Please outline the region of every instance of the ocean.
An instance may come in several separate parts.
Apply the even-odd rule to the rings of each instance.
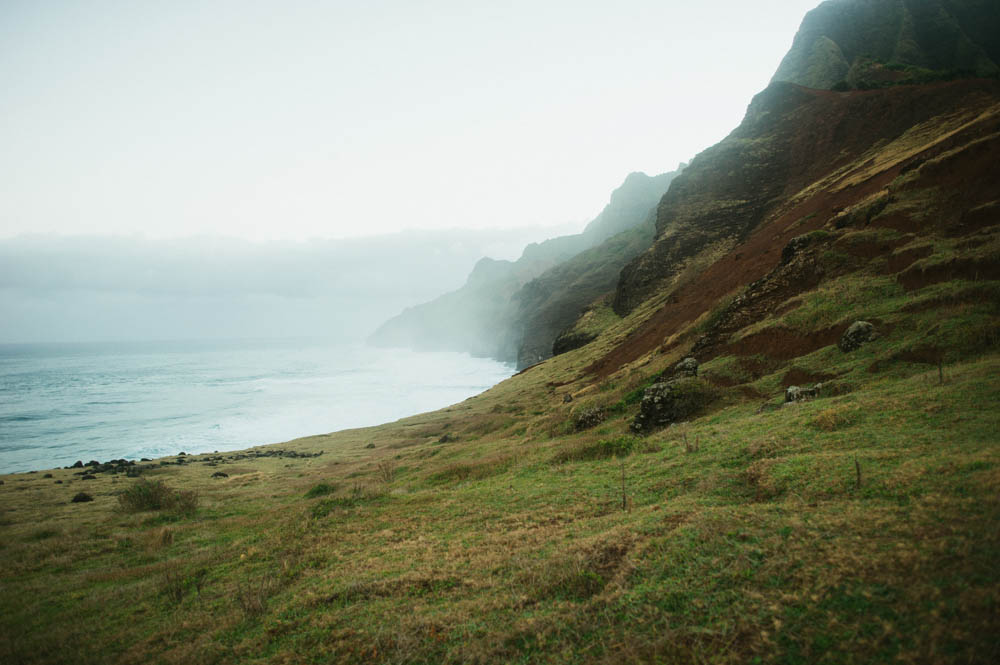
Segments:
[[[168,455],[234,450],[303,436],[377,424],[448,406],[485,390],[515,373],[512,366],[459,353],[427,352],[297,341],[231,341],[0,345],[0,474],[72,465],[75,461],[152,458]]]

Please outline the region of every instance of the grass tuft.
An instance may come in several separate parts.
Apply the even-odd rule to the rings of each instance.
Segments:
[[[162,481],[156,481],[145,479],[141,479],[118,494],[119,507],[127,513],[160,510],[168,510],[181,515],[190,515],[197,511],[198,504],[198,497],[195,491],[180,491],[172,489]]]

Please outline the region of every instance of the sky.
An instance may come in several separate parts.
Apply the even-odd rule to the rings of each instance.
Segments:
[[[767,85],[805,15],[819,0],[779,0],[703,2],[663,0],[486,2],[437,0],[308,1],[189,0],[3,0],[0,13],[0,239],[29,234],[142,236],[148,238],[220,236],[256,241],[370,236],[408,229],[478,229],[582,224],[599,214],[611,191],[631,172],[665,173],[721,139],[738,124],[752,96]]]

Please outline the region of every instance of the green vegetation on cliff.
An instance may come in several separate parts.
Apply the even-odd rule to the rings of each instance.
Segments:
[[[878,87],[895,81],[926,82],[942,77],[967,76],[996,76],[1000,71],[1000,4],[982,0],[828,0],[806,15],[789,52],[784,58],[772,80],[790,82],[813,88],[829,89],[833,87]]]

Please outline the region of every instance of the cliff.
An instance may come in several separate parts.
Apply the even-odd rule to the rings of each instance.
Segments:
[[[782,61],[772,80],[789,82],[812,88],[853,87],[874,87],[902,80],[909,81],[955,75],[996,76],[1000,71],[1000,4],[986,0],[883,0],[863,2],[856,0],[828,0],[806,15],[788,53]]]
[[[584,306],[613,287],[621,266],[647,245],[651,236],[650,211],[678,172],[671,172],[651,177],[637,172],[628,176],[599,215],[586,226],[583,232],[528,245],[518,260],[513,262],[481,259],[461,289],[407,310],[386,322],[375,331],[368,341],[379,346],[401,346],[426,350],[456,350],[515,363],[521,368],[551,356],[553,343],[557,335],[574,321]]]

